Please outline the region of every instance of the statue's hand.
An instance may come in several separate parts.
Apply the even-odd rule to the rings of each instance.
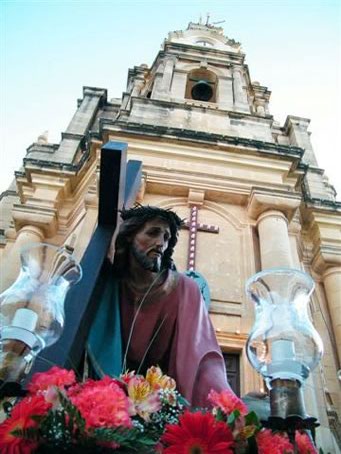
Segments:
[[[270,415],[270,404],[269,397],[266,393],[256,392],[258,391],[249,392],[249,393],[242,397],[242,401],[247,405],[250,411],[254,411],[258,416],[259,420],[267,420]]]

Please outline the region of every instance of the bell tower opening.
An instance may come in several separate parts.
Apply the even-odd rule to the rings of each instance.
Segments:
[[[217,80],[217,76],[212,72],[204,68],[199,68],[191,71],[188,75],[185,96],[187,99],[191,99],[199,101],[210,102],[216,102]]]

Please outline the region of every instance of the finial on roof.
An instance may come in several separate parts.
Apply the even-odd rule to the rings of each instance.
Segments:
[[[48,130],[46,130],[41,134],[39,135],[37,139],[37,143],[42,144],[48,144]]]

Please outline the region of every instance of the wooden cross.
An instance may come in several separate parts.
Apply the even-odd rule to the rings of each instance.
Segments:
[[[130,160],[127,164],[127,143],[117,142],[109,142],[102,147],[100,165],[99,204],[98,225],[89,243],[81,261],[83,272],[83,279],[68,293],[65,305],[66,309],[65,326],[63,333],[59,341],[48,349],[44,350],[35,363],[31,373],[45,371],[53,364],[68,368],[77,369],[82,367],[84,348],[90,327],[98,306],[98,296],[102,282],[100,278],[103,264],[105,260],[114,234],[119,224],[119,211],[124,205],[127,209],[134,203],[140,187],[142,171],[142,162]]]
[[[196,248],[197,238],[197,231],[203,231],[213,233],[219,233],[219,228],[218,226],[200,223],[198,223],[198,215],[199,205],[190,205],[190,218],[184,223],[183,228],[189,230],[188,256],[187,261],[187,270],[191,271],[195,271]]]

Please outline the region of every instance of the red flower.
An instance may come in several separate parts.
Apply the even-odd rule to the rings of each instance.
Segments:
[[[239,410],[242,416],[248,414],[248,408],[244,402],[235,395],[232,391],[228,389],[224,390],[219,393],[212,389],[208,395],[208,399],[213,406],[221,409],[224,413],[228,415],[235,410]]]
[[[231,430],[225,423],[216,421],[212,414],[199,412],[193,413],[186,411],[179,419],[179,424],[167,425],[166,430],[161,440],[166,446],[163,452],[167,454],[232,454],[234,442]]]
[[[293,446],[290,442],[286,434],[274,433],[269,429],[264,429],[258,433],[256,437],[258,449],[258,454],[293,454],[294,450]]]
[[[117,381],[107,376],[98,381],[90,380],[83,384],[77,385],[70,389],[67,393],[71,401],[79,410],[86,423],[87,428],[124,426],[131,427],[132,423],[128,412],[130,404],[126,395],[122,389],[117,383]]]
[[[31,394],[46,390],[52,386],[63,387],[68,386],[74,384],[76,380],[75,375],[73,370],[70,371],[54,366],[46,372],[38,373],[34,374],[30,383],[28,386],[28,389]]]
[[[25,397],[22,401],[15,405],[11,413],[11,416],[0,425],[0,452],[3,454],[29,454],[37,448],[38,444],[35,440],[29,440],[13,434],[14,431],[37,427],[38,423],[32,419],[32,415],[45,415],[51,407],[51,405],[45,401],[44,397],[40,395]]]
[[[296,431],[295,436],[295,440],[300,454],[317,454],[317,451],[318,452],[316,448],[313,444],[311,440],[306,433],[302,433],[298,431]]]

